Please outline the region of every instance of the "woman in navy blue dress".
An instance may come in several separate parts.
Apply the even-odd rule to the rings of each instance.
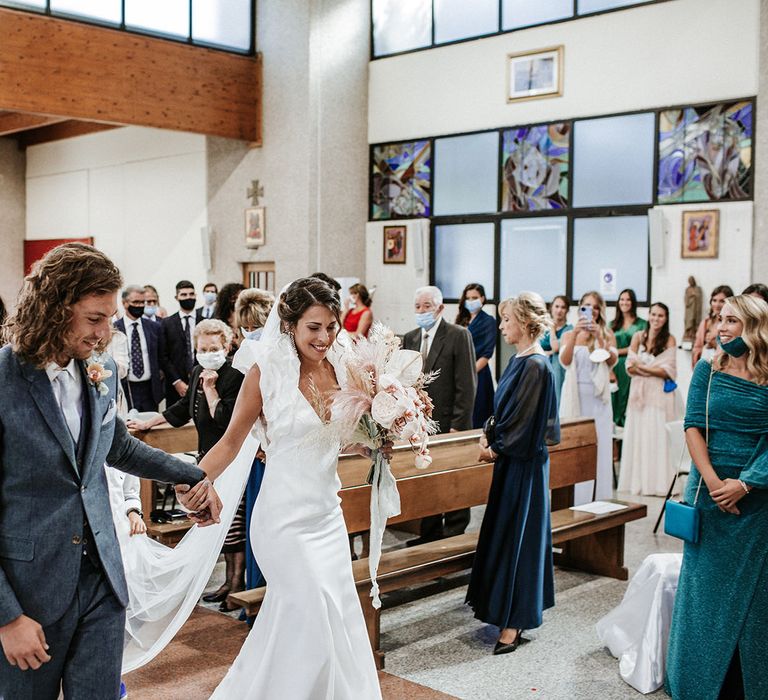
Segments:
[[[494,409],[494,388],[489,362],[495,350],[497,337],[496,328],[496,320],[482,309],[486,299],[484,287],[478,283],[470,283],[464,288],[459,303],[459,309],[456,319],[456,324],[468,328],[472,336],[476,356],[477,390],[473,413],[473,429],[482,427]]]
[[[481,528],[466,601],[473,609],[477,618],[500,628],[500,636],[493,654],[513,652],[520,643],[522,632],[542,625],[542,611],[554,606],[554,589],[549,497],[549,458],[547,446],[557,444],[560,438],[555,382],[549,361],[538,341],[552,323],[543,300],[536,293],[524,292],[500,305],[501,333],[507,343],[516,345],[518,352],[511,360],[499,382],[495,400],[495,429],[486,437],[481,438],[480,460],[496,462],[487,505]]]

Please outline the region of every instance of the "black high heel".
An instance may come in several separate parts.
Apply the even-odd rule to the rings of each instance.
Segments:
[[[226,600],[230,592],[230,587],[222,587],[213,593],[207,594],[202,597],[202,601],[210,603],[220,603]]]
[[[499,655],[514,652],[518,647],[521,642],[522,634],[523,630],[519,629],[517,635],[512,643],[503,643],[499,640],[494,647],[493,655]]]

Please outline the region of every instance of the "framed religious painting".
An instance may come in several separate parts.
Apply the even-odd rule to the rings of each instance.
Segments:
[[[507,54],[507,102],[511,102],[561,96],[563,92],[563,64],[564,46],[560,46],[530,51]]]
[[[406,264],[406,226],[400,225],[398,226],[385,226],[383,230],[383,264]]]
[[[717,258],[719,242],[719,210],[693,210],[682,212],[682,235],[681,258]]]
[[[257,248],[265,244],[265,207],[260,206],[256,207],[250,207],[245,210],[245,245],[249,248]]]

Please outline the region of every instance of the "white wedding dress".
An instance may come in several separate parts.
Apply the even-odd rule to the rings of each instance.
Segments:
[[[364,700],[381,698],[378,678],[352,571],[347,534],[338,494],[341,485],[337,472],[339,441],[323,439],[322,421],[299,389],[299,360],[287,336],[245,344],[234,364],[259,364],[264,418],[255,427],[267,456],[265,475],[253,512],[250,533],[254,555],[268,583],[263,603],[240,654],[211,698],[218,700]]]

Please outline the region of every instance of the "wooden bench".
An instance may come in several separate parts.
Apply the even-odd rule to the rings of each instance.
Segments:
[[[197,433],[195,425],[191,422],[181,428],[174,428],[169,425],[157,426],[147,431],[129,430],[130,433],[150,446],[160,449],[170,454],[174,454],[197,451]],[[150,521],[150,513],[155,507],[154,493],[155,489],[155,481],[148,479],[141,479],[140,496],[148,536],[166,545],[171,546],[175,545],[193,525],[192,521],[185,519],[167,523],[155,523]]]
[[[552,522],[553,545],[561,550],[555,556],[557,564],[626,580],[628,575],[624,562],[624,527],[627,522],[646,516],[646,505],[621,502],[627,508],[602,515],[571,511],[574,484],[595,479],[597,454],[596,435],[592,418],[563,421],[561,444],[550,449],[550,485],[553,505]],[[432,439],[430,445],[433,461],[427,470],[418,470],[413,465],[413,455],[408,446],[396,446],[391,466],[401,495],[401,514],[390,519],[390,525],[448,511],[486,504],[494,465],[477,461],[479,430],[442,435]],[[474,556],[478,533],[466,534],[383,553],[377,578],[382,594],[469,569]],[[368,460],[353,456],[342,456],[339,463],[342,507],[348,531],[352,535],[369,529],[370,488],[365,482],[369,467]],[[353,562],[353,572],[378,668],[384,668],[384,656],[380,649],[379,611],[373,609],[369,596],[370,584],[367,558]],[[230,603],[243,606],[249,616],[257,613],[266,590],[262,587],[228,596]]]

